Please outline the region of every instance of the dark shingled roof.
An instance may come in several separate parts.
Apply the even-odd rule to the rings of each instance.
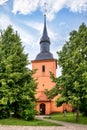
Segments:
[[[44,25],[43,34],[40,40],[40,53],[37,55],[35,60],[44,60],[53,59],[53,56],[51,52],[50,54],[50,40],[48,36],[46,25],[46,15],[44,15]]]
[[[42,42],[46,42],[50,43],[50,40],[48,36],[46,25],[46,15],[44,15],[44,25],[43,34],[40,40],[40,45]]]
[[[43,52],[45,53],[40,53],[37,55],[35,60],[42,60],[53,59],[53,55],[49,52]]]

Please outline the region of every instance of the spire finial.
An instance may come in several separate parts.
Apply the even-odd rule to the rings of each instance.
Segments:
[[[48,3],[44,2],[44,7],[43,12],[44,10],[44,15],[46,15],[47,11],[47,4]]]
[[[46,16],[47,8],[46,10],[47,6],[46,8],[47,3],[45,2],[43,7],[44,17],[44,23],[43,34],[41,38],[40,43],[44,42],[48,42],[50,45],[50,40],[48,36],[46,24]]]
[[[44,16],[44,23],[43,32],[42,36],[40,40],[40,52],[37,56],[35,60],[44,60],[53,59],[53,56],[50,52],[50,40],[48,36],[46,24],[46,20],[47,6],[46,8],[47,3],[45,2],[43,5],[43,9],[42,7],[43,11],[42,9]]]

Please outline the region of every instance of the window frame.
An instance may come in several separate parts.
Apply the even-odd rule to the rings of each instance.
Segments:
[[[42,72],[45,72],[45,65],[42,65]]]

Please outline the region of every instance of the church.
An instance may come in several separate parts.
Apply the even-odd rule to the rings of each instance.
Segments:
[[[57,112],[63,112],[64,108],[67,107],[67,110],[70,111],[71,109],[70,107],[65,104],[64,103],[61,107],[57,107],[55,102],[56,100],[59,96],[59,95],[57,96],[53,99],[48,99],[45,93],[44,93],[46,88],[47,89],[49,90],[52,89],[55,85],[55,83],[53,83],[51,78],[50,77],[50,72],[52,72],[56,78],[57,62],[55,58],[54,58],[52,53],[50,51],[50,46],[51,44],[50,39],[48,35],[46,24],[46,15],[44,15],[44,25],[43,32],[42,36],[40,40],[40,51],[37,55],[35,59],[36,60],[32,60],[32,70],[36,69],[37,70],[35,74],[34,73],[34,78],[37,79],[38,85],[37,84],[36,97],[37,101],[36,102],[36,109],[38,112],[38,114],[45,115],[52,114],[50,113]]]

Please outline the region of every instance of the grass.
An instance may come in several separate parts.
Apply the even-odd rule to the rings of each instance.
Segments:
[[[0,119],[0,124],[3,125],[10,125],[23,126],[61,126],[58,124],[54,123],[40,120],[34,119],[36,120],[31,121],[27,121],[20,119],[13,118],[10,118],[6,119]]]
[[[63,113],[58,113],[60,114],[54,114],[50,115],[50,117],[48,118],[55,120],[63,121],[72,123],[76,123],[76,114],[73,115],[72,113],[66,113],[66,115],[65,117]],[[80,113],[79,121],[78,124],[86,124],[87,126],[87,117],[83,117]]]
[[[0,124],[5,125],[9,125],[24,126],[60,126],[62,125],[58,124],[50,122],[39,120],[36,119],[32,121],[26,121],[22,119],[13,118],[10,118],[6,119],[0,119]],[[63,113],[58,113],[60,114],[56,113],[56,114],[52,114],[48,117],[45,118],[47,118],[55,120],[63,121],[72,123],[76,123],[76,114],[73,115],[72,113],[67,113],[65,117]],[[84,124],[87,125],[87,117],[83,117],[80,113],[80,119],[78,123],[80,124]]]

